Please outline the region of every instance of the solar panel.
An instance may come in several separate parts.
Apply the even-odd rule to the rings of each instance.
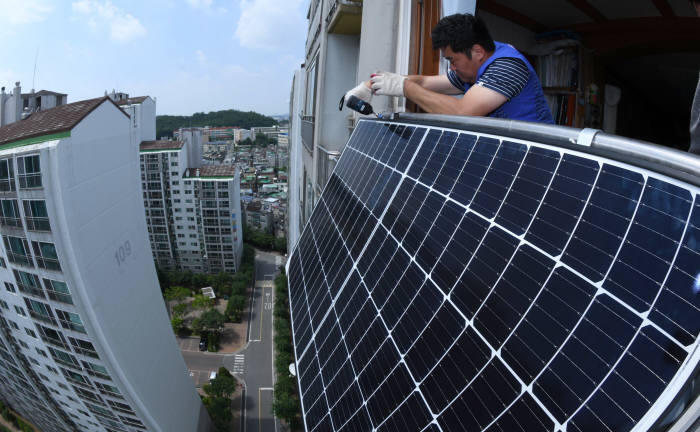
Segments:
[[[655,423],[697,367],[700,359],[700,200],[696,187],[638,167],[592,155],[532,142],[446,128],[403,123],[362,120],[354,131],[288,262],[288,269],[294,343],[304,422],[307,431],[612,431],[645,430]]]

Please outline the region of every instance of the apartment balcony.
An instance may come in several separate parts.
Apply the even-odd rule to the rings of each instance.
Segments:
[[[354,34],[360,35],[362,14],[362,1],[340,0],[329,0],[328,11],[326,18],[327,29],[328,33],[345,34],[349,35]]]
[[[302,141],[305,147],[308,152],[313,153],[314,143],[314,116],[302,116],[301,127],[301,131]]]
[[[318,154],[316,170],[316,177],[317,187],[319,191],[323,189],[339,158],[341,152],[334,151],[330,151],[319,145],[318,148]]]

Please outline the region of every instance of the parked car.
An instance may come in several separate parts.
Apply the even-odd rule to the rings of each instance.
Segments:
[[[208,346],[208,339],[207,334],[202,334],[200,338],[199,345],[199,350],[202,351],[206,351]]]
[[[210,373],[209,379],[210,381],[216,378],[217,374],[217,372],[213,371],[211,372]]]

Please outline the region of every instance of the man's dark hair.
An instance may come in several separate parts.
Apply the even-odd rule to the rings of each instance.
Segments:
[[[456,14],[444,17],[436,24],[431,33],[433,49],[441,49],[449,46],[454,52],[464,52],[468,58],[471,59],[470,49],[475,44],[481,45],[486,51],[491,52],[495,50],[494,42],[484,22],[470,14],[467,13],[463,14]]]

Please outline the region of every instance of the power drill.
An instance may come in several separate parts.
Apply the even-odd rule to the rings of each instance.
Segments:
[[[345,96],[341,97],[339,105],[339,110],[342,110],[344,103],[349,108],[362,114],[366,115],[373,114],[373,110],[372,106],[368,103],[357,97],[352,95],[345,101]],[[382,118],[380,114],[375,114],[378,118]]]

